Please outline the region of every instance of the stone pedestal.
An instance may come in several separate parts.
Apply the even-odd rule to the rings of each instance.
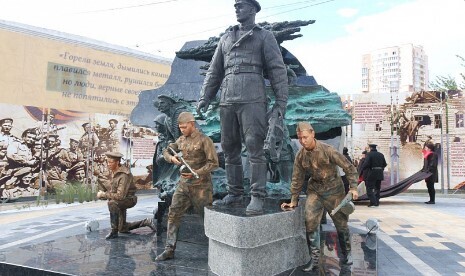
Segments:
[[[294,210],[285,212],[280,210],[278,201],[271,202],[267,201],[264,214],[257,216],[245,216],[245,206],[240,208],[226,208],[210,207],[205,209],[205,233],[209,240],[208,263],[211,271],[219,275],[274,275],[302,265],[310,260],[305,235],[303,210],[300,206]]]

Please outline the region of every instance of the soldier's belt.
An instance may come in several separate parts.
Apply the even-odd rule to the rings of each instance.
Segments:
[[[225,76],[231,74],[247,73],[251,73],[262,74],[263,72],[263,68],[258,66],[244,65],[237,65],[230,67],[225,70]]]
[[[370,169],[377,170],[382,170],[385,168],[381,167],[374,167]]]

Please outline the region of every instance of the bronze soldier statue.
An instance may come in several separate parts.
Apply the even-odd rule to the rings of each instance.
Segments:
[[[324,210],[333,210],[344,199],[345,195],[344,186],[340,177],[338,176],[337,167],[341,167],[345,173],[350,183],[350,192],[355,200],[358,198],[357,186],[357,172],[355,167],[340,153],[334,148],[315,139],[315,132],[310,124],[306,122],[300,122],[297,126],[296,132],[302,147],[296,155],[291,186],[291,193],[292,195],[290,203],[283,203],[281,207],[285,210],[298,206],[298,200],[307,172],[310,176],[307,187],[307,197],[305,207],[305,215],[307,243],[310,251],[311,261],[302,269],[305,271],[311,271],[318,268],[320,252],[320,241],[319,226]],[[350,237],[348,225],[348,215],[343,212],[337,212],[333,215],[331,215],[337,231],[342,256],[341,259],[342,264],[352,264]]]
[[[288,96],[288,85],[287,70],[284,64],[280,48],[272,32],[264,29],[255,24],[255,15],[261,8],[259,3],[255,0],[236,0],[234,6],[239,24],[227,30],[218,43],[203,85],[197,108],[198,113],[205,112],[214,99],[221,85],[220,106],[221,134],[221,143],[225,157],[225,166],[228,185],[228,195],[221,200],[215,201],[214,205],[237,205],[241,203],[244,191],[243,182],[243,169],[241,159],[242,140],[244,141],[250,162],[251,201],[246,210],[246,214],[259,214],[263,212],[263,204],[266,193],[267,162],[263,149],[267,126],[267,98],[265,92],[264,72],[269,78],[275,97],[273,112],[280,112],[284,117]]]
[[[150,227],[154,232],[156,228],[152,218],[147,218],[143,220],[130,223],[126,223],[126,210],[135,206],[137,202],[136,188],[132,174],[127,167],[120,164],[123,155],[118,152],[106,152],[108,169],[111,171],[111,190],[106,192],[100,191],[97,194],[97,198],[108,200],[108,206],[110,214],[111,228],[111,232],[106,237],[106,239],[113,239],[118,237],[118,232],[126,233],[134,229],[147,226]]]
[[[177,139],[175,143],[171,143],[164,151],[165,160],[176,165],[181,165],[181,161],[178,156],[172,155],[170,148],[176,152],[181,152],[184,160],[191,168],[193,172],[181,170],[181,177],[174,193],[168,216],[167,237],[165,249],[163,253],[156,257],[156,261],[161,261],[174,258],[174,252],[176,247],[177,235],[180,225],[181,219],[188,208],[193,206],[196,212],[203,217],[204,211],[204,207],[212,204],[213,192],[213,188],[211,178],[211,172],[218,167],[218,160],[214,145],[211,139],[202,133],[196,128],[194,116],[189,112],[182,112],[179,116],[178,121],[182,136]],[[196,179],[195,175],[199,176]]]

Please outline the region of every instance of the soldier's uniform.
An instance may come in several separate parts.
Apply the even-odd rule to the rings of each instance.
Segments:
[[[33,160],[34,158],[31,150],[29,146],[22,141],[18,140],[13,140],[9,145],[7,149],[8,167],[13,169],[16,168],[28,166],[31,166],[28,162]]]
[[[7,156],[7,149],[10,144],[15,141],[20,143],[20,139],[16,137],[10,133],[6,133],[2,132],[0,134],[0,175],[1,175],[8,164]]]
[[[225,166],[228,185],[228,193],[227,197],[215,204],[228,205],[239,203],[244,192],[243,181],[243,169],[241,159],[242,141],[245,145],[250,162],[250,178],[252,200],[246,210],[247,214],[262,213],[263,200],[266,195],[265,187],[266,183],[267,165],[263,148],[267,129],[267,100],[265,89],[264,72],[266,72],[275,96],[275,104],[274,109],[279,109],[284,116],[288,97],[288,83],[287,72],[279,46],[272,32],[255,25],[250,29],[241,30],[239,24],[227,30],[221,38],[216,49],[204,81],[199,102],[199,106],[215,99],[217,93],[221,86],[220,104],[221,134],[221,143],[225,158]],[[242,2],[255,6],[257,12],[261,9],[257,1],[245,0],[236,0],[236,5]]]
[[[152,219],[146,219],[139,221],[128,223],[126,221],[126,210],[133,207],[137,204],[136,188],[133,177],[129,169],[125,166],[119,166],[118,170],[111,174],[111,190],[106,192],[105,193],[105,197],[108,201],[108,206],[110,214],[111,227],[111,231],[107,238],[109,239],[118,237],[118,231],[125,233],[137,228],[147,226],[154,230],[156,229]],[[111,158],[121,158],[122,154],[113,152],[105,154]]]
[[[93,170],[94,174],[97,178],[98,188],[98,190],[103,191],[105,192],[110,190],[110,180],[111,174],[105,162],[94,162],[93,166],[95,166]]]
[[[181,177],[174,193],[168,216],[168,222],[167,237],[165,251],[156,260],[166,260],[164,254],[169,255],[171,259],[174,255],[174,251],[176,246],[177,234],[180,224],[181,219],[189,207],[193,206],[196,212],[203,217],[204,211],[204,207],[212,204],[213,187],[211,180],[211,172],[218,167],[218,159],[213,142],[209,137],[195,129],[193,133],[188,137],[182,136],[177,139],[175,143],[168,144],[172,149],[177,152],[181,151],[186,162],[199,176],[199,179],[186,179]],[[194,117],[189,112],[182,112],[179,117],[179,123],[183,123],[183,114],[190,114],[186,120],[194,121]],[[168,149],[165,149],[163,153],[166,161],[171,163],[171,159],[172,155]]]
[[[315,261],[319,259],[319,226],[324,210],[332,210],[342,201],[345,196],[344,186],[341,179],[338,174],[337,167],[341,167],[345,173],[349,181],[351,190],[357,190],[357,173],[356,169],[347,159],[344,155],[340,153],[333,147],[315,139],[315,148],[312,150],[300,149],[296,156],[294,163],[293,174],[291,186],[291,202],[297,205],[299,196],[303,186],[306,174],[310,176],[307,186],[307,197],[305,205],[305,217],[307,236],[311,256]],[[348,226],[348,216],[342,212],[338,212],[331,216],[337,230],[339,240],[341,247],[341,253],[347,257],[351,250],[349,229]],[[306,130],[309,128],[313,131],[310,124],[305,123],[298,123],[297,132]]]
[[[79,141],[80,145],[79,146],[85,158],[86,158],[89,153],[92,155],[92,151],[98,146],[99,140],[99,139],[95,132],[91,131],[90,133],[86,131],[81,137]],[[81,126],[86,130],[87,126],[88,128],[89,123],[85,123]]]
[[[118,122],[116,119],[112,119],[108,121],[110,122],[108,123],[113,122],[115,123],[115,128],[110,128],[108,131],[108,135],[109,151],[115,151],[115,152],[119,151],[120,144],[119,137],[119,132],[117,128],[116,130],[116,124],[118,124]]]

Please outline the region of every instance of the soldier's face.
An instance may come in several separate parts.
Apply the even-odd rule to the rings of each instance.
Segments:
[[[160,112],[165,112],[169,110],[170,106],[170,102],[168,100],[164,99],[160,99],[158,103],[158,108]]]
[[[310,131],[304,130],[306,131],[297,132],[297,137],[298,135],[299,142],[305,149],[309,150],[313,149],[314,143],[314,138],[315,134],[314,131]]]
[[[187,123],[179,124],[179,128],[183,136],[188,137],[193,133],[195,129],[195,125],[194,122],[189,122]]]
[[[236,18],[238,22],[242,23],[246,21],[248,19],[254,14],[255,10],[253,6],[247,3],[241,2],[238,3],[234,5],[235,8]]]
[[[114,129],[116,125],[114,121],[111,121],[109,124],[111,129]]]
[[[70,147],[71,149],[76,150],[78,146],[78,143],[74,142],[71,142]]]
[[[109,158],[107,160],[107,166],[110,171],[114,172],[118,169],[119,161],[120,160]]]
[[[24,138],[24,142],[28,145],[32,145],[34,143],[35,135],[36,134],[28,133]]]
[[[79,181],[83,181],[85,177],[85,172],[84,170],[80,170],[76,172],[76,179]]]
[[[23,184],[28,185],[30,185],[33,178],[33,175],[31,174],[27,174],[29,175],[24,176],[22,180]]]
[[[1,131],[5,133],[9,133],[10,132],[12,127],[12,123],[8,122],[4,122],[6,123],[3,123],[1,127]]]

